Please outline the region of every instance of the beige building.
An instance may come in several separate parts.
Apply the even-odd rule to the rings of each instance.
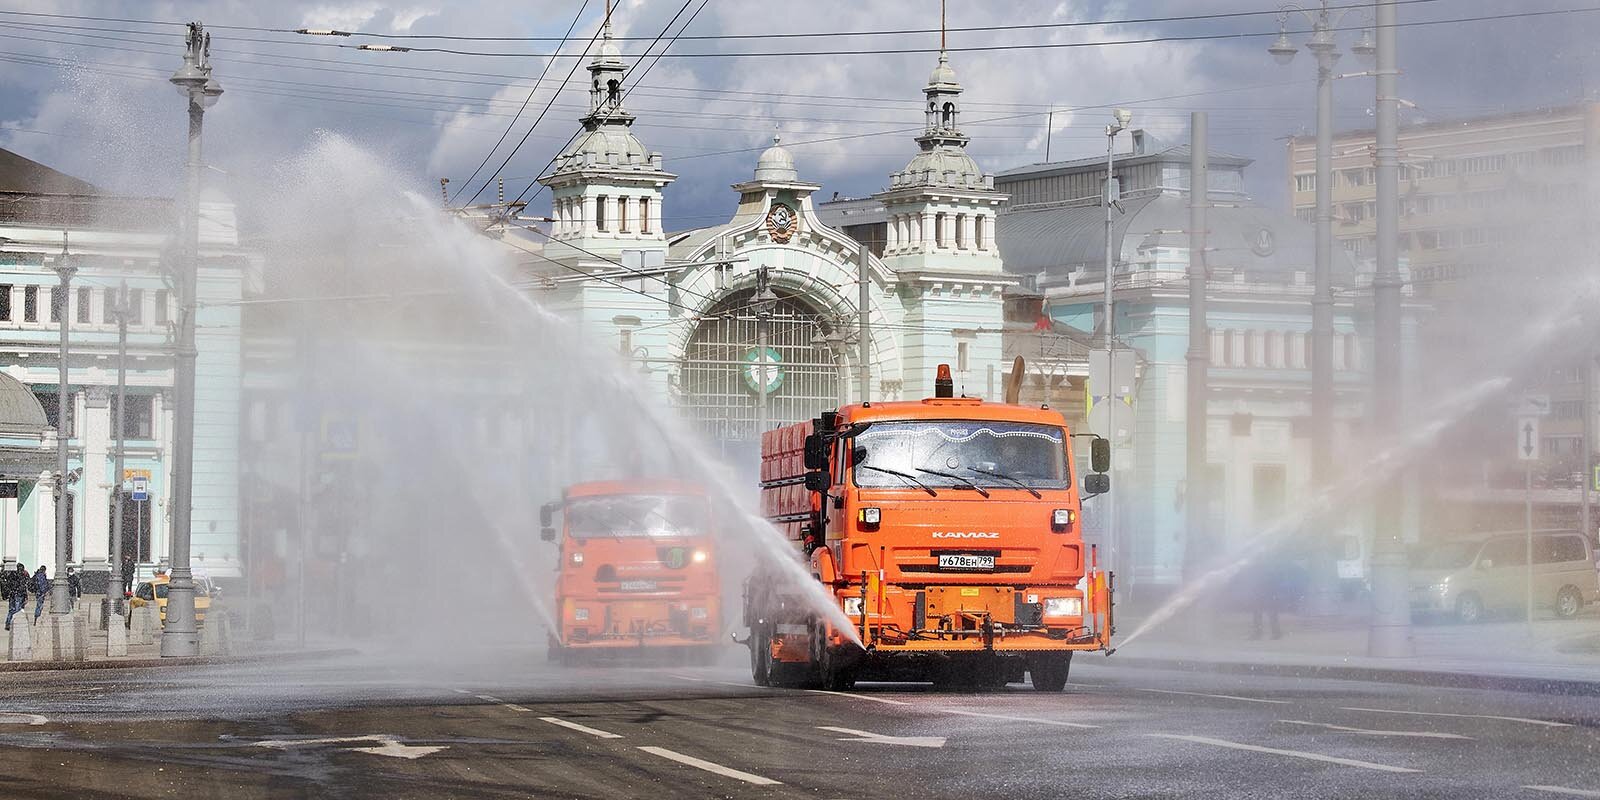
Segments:
[[[1506,336],[1522,321],[1546,321],[1560,286],[1577,285],[1588,266],[1597,171],[1600,167],[1600,103],[1408,125],[1400,129],[1401,184],[1400,259],[1415,298],[1431,307],[1420,332],[1421,361],[1413,373],[1421,385],[1428,385],[1430,369],[1443,380],[1462,373],[1461,355]],[[1549,395],[1551,408],[1540,429],[1541,458],[1536,481],[1550,489],[1577,489],[1583,469],[1584,370],[1581,348],[1552,348],[1547,357],[1515,378],[1522,391]],[[1333,233],[1337,241],[1369,271],[1376,252],[1374,130],[1337,133],[1333,145]],[[1520,468],[1513,459],[1509,422],[1498,413],[1486,416],[1473,453],[1464,451],[1447,481],[1481,487],[1522,482]],[[1303,136],[1288,140],[1288,184],[1293,212],[1308,223],[1315,220],[1315,137]]]

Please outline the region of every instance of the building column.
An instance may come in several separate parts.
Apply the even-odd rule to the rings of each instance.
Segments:
[[[111,433],[110,391],[105,387],[90,387],[85,392],[85,414],[81,429],[82,458],[78,497],[83,504],[81,516],[84,521],[81,546],[75,553],[77,563],[88,571],[101,571],[107,558],[110,523],[110,485],[107,479]]]
[[[47,566],[49,575],[53,577],[56,573],[56,503],[54,493],[57,477],[53,471],[44,471],[41,475],[34,492],[33,501],[36,505],[34,529],[31,534],[35,541],[35,563],[26,565],[31,573],[41,565]],[[54,436],[47,436],[47,444],[54,449]]]
[[[897,223],[898,217],[891,215],[888,219],[886,226],[885,253],[891,252],[896,248],[898,239]]]
[[[0,500],[0,563],[7,569],[12,569],[20,557],[21,549],[20,522],[20,505],[23,486],[18,481],[18,498]]]
[[[921,225],[921,235],[919,239],[919,252],[931,252],[937,247],[937,232],[934,225],[935,217],[931,211],[925,211],[920,215]]]

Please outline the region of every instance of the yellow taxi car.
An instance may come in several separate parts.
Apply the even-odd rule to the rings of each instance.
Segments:
[[[158,574],[149,581],[137,584],[130,602],[130,607],[139,608],[154,602],[159,609],[161,622],[165,623],[170,575]],[[193,581],[195,589],[196,622],[203,622],[217,588],[206,578],[194,577]]]

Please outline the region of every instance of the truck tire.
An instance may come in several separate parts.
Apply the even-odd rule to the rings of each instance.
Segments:
[[[1583,601],[1581,593],[1577,587],[1570,585],[1562,587],[1557,594],[1554,605],[1555,616],[1562,619],[1570,619],[1576,616],[1581,610],[1583,606]]]
[[[843,663],[842,655],[836,649],[824,647],[822,663],[820,668],[822,688],[828,691],[844,692],[853,690],[856,683],[856,670],[854,665],[847,665]]]
[[[1072,653],[1067,653],[1042,655],[1036,657],[1029,665],[1029,677],[1032,687],[1038,692],[1059,692],[1064,689],[1068,679]]]

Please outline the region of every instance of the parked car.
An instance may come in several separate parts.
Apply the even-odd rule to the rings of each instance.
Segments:
[[[1525,535],[1498,535],[1486,539],[1443,542],[1423,550],[1413,559],[1409,572],[1410,601],[1413,612],[1420,614],[1450,614],[1463,623],[1476,622],[1495,611],[1518,610],[1525,608],[1528,578],[1527,559],[1528,544]],[[1592,545],[1579,533],[1541,533],[1533,535],[1533,601],[1536,608],[1549,608],[1560,618],[1575,617],[1586,603],[1600,602],[1600,569]]]
[[[165,623],[170,575],[158,574],[150,581],[137,583],[130,603],[131,607],[137,608],[154,602],[159,609],[161,622]],[[203,623],[212,601],[219,592],[209,579],[196,577],[193,581],[195,590],[196,621]]]

